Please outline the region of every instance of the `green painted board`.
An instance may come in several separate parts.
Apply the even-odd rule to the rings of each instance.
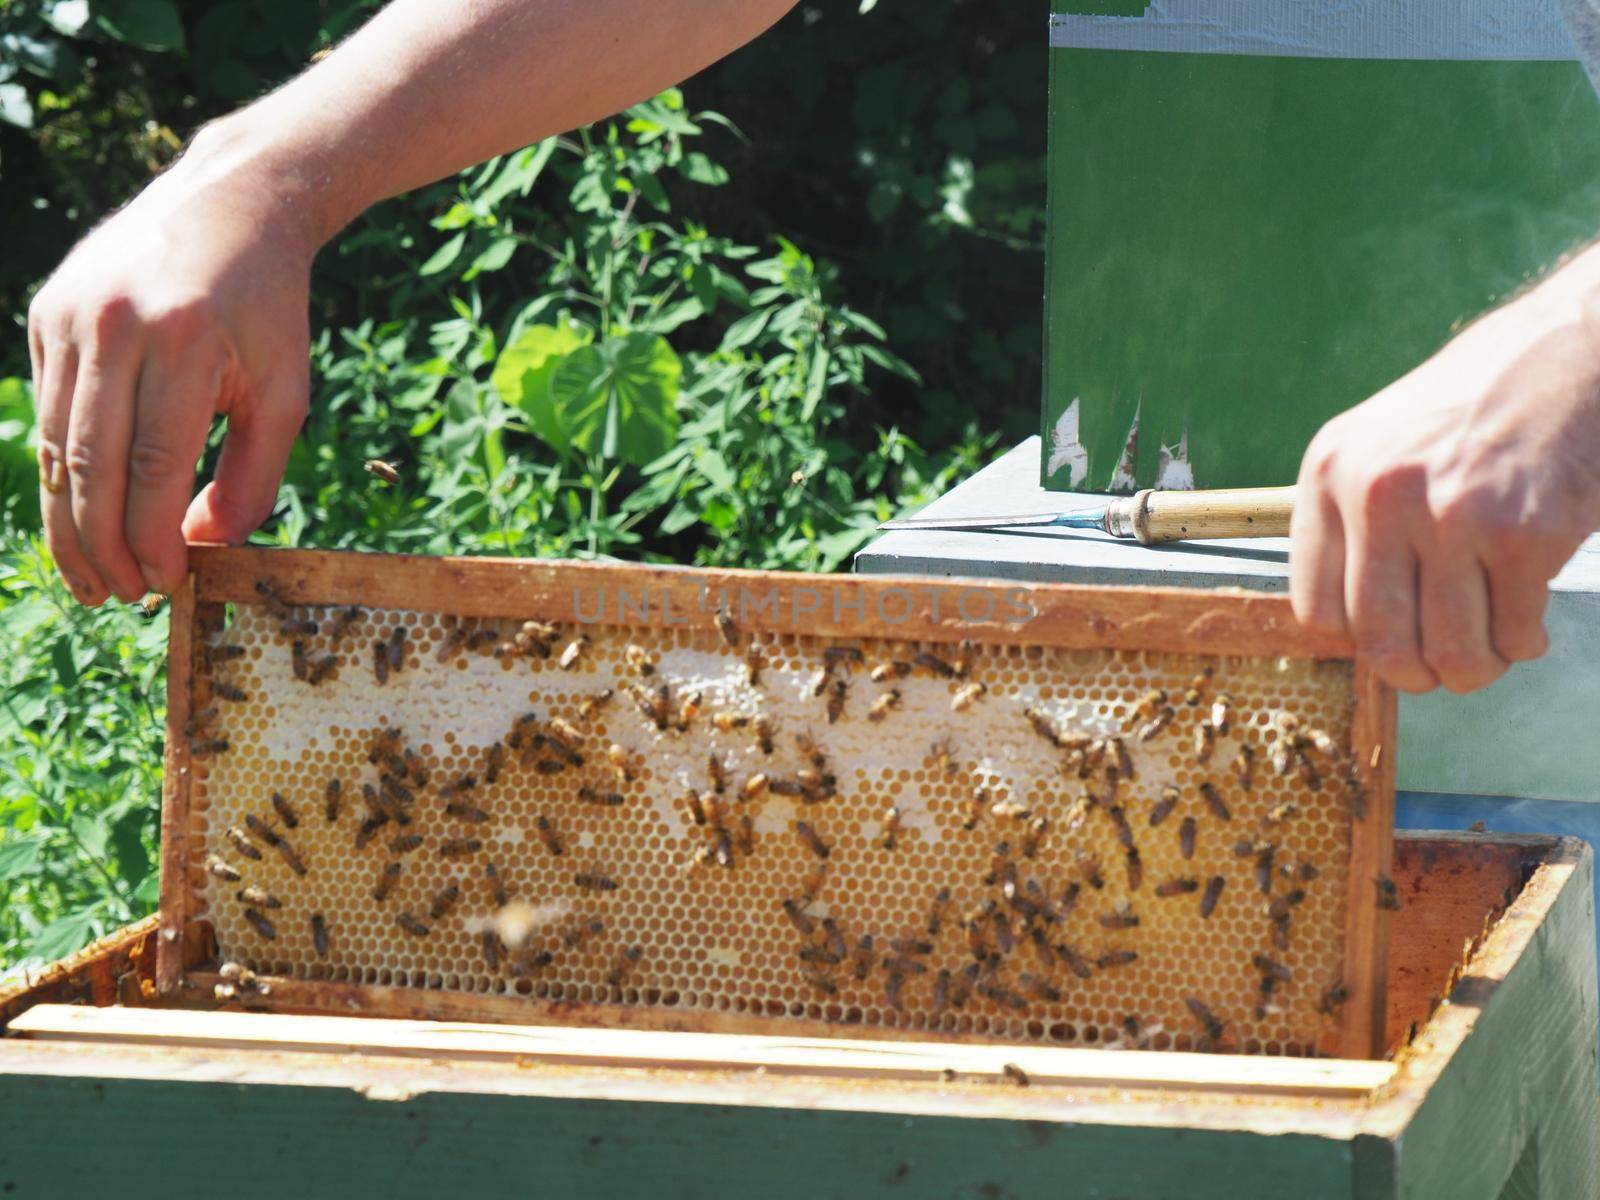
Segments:
[[[1336,59],[1057,48],[1051,50],[1046,365],[1043,413],[1043,480],[1051,489],[1111,489],[1136,413],[1140,423],[1132,476],[1118,476],[1118,487],[1156,485],[1163,447],[1186,450],[1195,487],[1291,484],[1305,446],[1324,420],[1386,386],[1437,349],[1457,326],[1490,308],[1593,234],[1600,223],[1600,105],[1579,63]],[[1074,399],[1082,454],[1056,432]]]

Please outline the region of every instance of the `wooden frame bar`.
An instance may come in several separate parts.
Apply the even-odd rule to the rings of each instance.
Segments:
[[[1223,656],[1349,659],[1348,642],[1314,636],[1296,624],[1286,597],[1187,589],[1115,588],[890,577],[812,576],[785,573],[497,559],[470,559],[200,546],[191,549],[192,578],[173,596],[162,858],[162,911],[156,984],[163,995],[196,1000],[208,995],[216,977],[192,971],[207,933],[187,909],[189,754],[185,731],[196,623],[220,615],[223,604],[259,604],[256,582],[269,578],[285,603],[409,609],[477,618],[541,618],[584,625],[711,626],[720,608],[732,611],[741,624],[780,634],[1104,649]],[[1364,818],[1352,821],[1343,982],[1348,990],[1338,1048],[1348,1058],[1376,1058],[1382,1051],[1387,914],[1378,907],[1377,880],[1387,872],[1392,838],[1395,707],[1393,693],[1359,662],[1355,665],[1352,747],[1366,801]],[[453,996],[400,988],[277,980],[278,996],[306,1009],[367,1009],[382,1015],[609,1025],[628,1024],[613,1006],[531,1001],[525,997]],[[763,1019],[688,1013],[655,1023],[669,1027],[758,1033]],[[874,1035],[897,1040],[901,1031],[877,1030]],[[838,1034],[838,1026],[820,1026],[811,1032]]]

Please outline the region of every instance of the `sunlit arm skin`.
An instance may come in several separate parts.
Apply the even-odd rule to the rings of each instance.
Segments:
[[[44,529],[60,571],[77,599],[89,605],[173,588],[186,571],[185,541],[240,541],[268,515],[308,402],[308,303],[311,262],[318,248],[368,205],[494,156],[615,113],[693,74],[760,33],[791,7],[795,0],[396,0],[337,50],[284,88],[202,130],[179,162],[77,245],[37,295],[29,311],[30,352],[37,399]],[[226,414],[229,429],[214,481],[193,497],[194,471],[214,415]]]
[[[1600,522],[1600,250],[1591,247],[1524,295],[1469,327],[1423,365],[1359,406],[1330,421],[1313,441],[1303,461],[1292,531],[1291,592],[1297,617],[1316,631],[1350,635],[1386,680],[1405,691],[1472,691],[1498,678],[1513,662],[1537,658],[1548,648],[1543,623],[1549,582]]]

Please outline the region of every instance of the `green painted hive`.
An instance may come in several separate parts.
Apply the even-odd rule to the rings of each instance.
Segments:
[[[1324,420],[1371,395],[1427,357],[1456,329],[1509,295],[1594,234],[1600,219],[1600,108],[1552,0],[1291,3],[1280,0],[1054,0],[1050,29],[1049,231],[1042,475],[1048,488],[1124,491],[1140,485],[1229,487],[1292,483],[1305,446]]]

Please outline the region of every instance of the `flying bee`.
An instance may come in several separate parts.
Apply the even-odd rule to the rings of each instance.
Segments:
[[[276,940],[276,930],[274,924],[257,909],[247,907],[244,911],[244,917],[258,935],[267,940]]]
[[[462,857],[475,853],[482,848],[482,840],[475,838],[455,838],[446,840],[439,845],[439,855],[446,858]]]
[[[389,674],[389,646],[381,639],[377,639],[372,643],[373,655],[373,667],[375,680],[380,686],[386,684]]]
[[[458,800],[453,800],[446,805],[444,810],[447,815],[472,823],[484,823],[490,820],[490,814],[485,811]]]
[[[1130,964],[1138,958],[1138,952],[1131,950],[1114,950],[1101,954],[1095,961],[1095,965],[1102,970]]]
[[[1254,772],[1255,752],[1253,746],[1247,743],[1241,745],[1232,763],[1232,769],[1242,789],[1246,791],[1251,790],[1254,779]]]
[[[818,669],[809,686],[809,693],[812,698],[820,698],[825,694],[832,679],[831,671],[826,666]]]
[[[315,637],[319,630],[318,623],[314,620],[303,618],[289,618],[280,622],[279,629],[279,634],[283,636],[298,637]]]
[[[700,802],[702,810],[705,814],[707,824],[720,828],[726,815],[727,811],[724,799],[713,792],[706,792],[701,795]]]
[[[1077,874],[1094,889],[1101,890],[1106,886],[1101,871],[1099,859],[1091,853],[1080,850],[1075,855],[1074,868]]]
[[[1291,913],[1285,912],[1279,916],[1271,918],[1273,943],[1275,948],[1286,952],[1289,948],[1289,933],[1292,917]]]
[[[409,912],[401,912],[396,914],[396,924],[407,933],[416,937],[427,937],[430,932],[430,926]]]
[[[782,908],[787,919],[802,936],[809,936],[815,931],[816,921],[803,911],[803,905],[791,898],[782,901]]]
[[[224,681],[214,680],[212,684],[212,693],[221,699],[236,703],[242,703],[248,701],[248,694],[235,685]]]
[[[380,903],[386,900],[391,893],[403,870],[401,862],[397,861],[390,861],[384,868],[380,874],[379,879],[372,892],[373,900]]]
[[[231,744],[228,738],[220,736],[206,739],[189,737],[188,744],[191,755],[198,757],[206,757],[226,753],[230,748]]]
[[[795,831],[807,848],[818,858],[827,859],[831,852],[830,848],[815,831],[809,823],[802,821],[796,821]]]
[[[718,632],[727,646],[734,649],[740,648],[741,644],[740,632],[736,623],[730,614],[723,608],[716,613],[714,620]]]
[[[746,648],[744,658],[747,684],[751,687],[756,687],[760,685],[761,671],[765,664],[765,660],[756,641],[752,639]]]
[[[1210,723],[1218,735],[1226,736],[1229,730],[1233,699],[1227,691],[1217,693],[1213,699],[1210,712]]]
[[[950,706],[952,712],[963,712],[968,710],[975,702],[986,694],[987,686],[980,682],[973,682],[960,688],[952,695]]]
[[[614,690],[608,687],[585,699],[580,705],[578,711],[580,719],[587,722],[593,720],[610,701],[614,694]]]
[[[899,660],[879,662],[872,669],[869,676],[873,682],[884,683],[909,676],[913,669],[911,663]]]
[[[873,701],[868,712],[868,720],[874,722],[880,722],[886,718],[889,713],[901,704],[901,695],[898,689],[889,689]]]
[[[1136,737],[1142,742],[1151,741],[1166,729],[1175,717],[1175,710],[1169,706],[1163,708],[1153,717],[1136,731]]]
[[[503,743],[495,742],[489,747],[484,773],[485,782],[492,785],[498,778],[506,757],[506,749]]]
[[[569,671],[575,668],[585,653],[590,643],[588,636],[584,634],[580,634],[566,646],[558,660],[558,666],[561,670]]]
[[[1393,880],[1387,876],[1379,876],[1376,882],[1378,900],[1377,907],[1382,910],[1393,911],[1401,911],[1401,902],[1397,886]]]
[[[564,847],[562,843],[548,818],[541,814],[536,818],[535,825],[537,834],[547,851],[553,856],[561,856],[564,852]]]
[[[848,952],[847,944],[833,917],[823,917],[820,922],[824,937],[824,943],[828,952],[834,956],[835,961],[841,961]]]
[[[1183,819],[1179,829],[1179,843],[1181,856],[1187,860],[1194,857],[1197,829],[1197,823],[1192,816]]]
[[[218,855],[210,855],[206,861],[206,870],[213,876],[226,882],[238,882],[242,877],[241,873]]]
[[[1207,919],[1212,915],[1226,882],[1223,876],[1217,875],[1209,879],[1201,899],[1199,911],[1202,919]]]
[[[327,930],[326,921],[322,914],[318,913],[310,915],[310,925],[314,950],[318,957],[326,958],[329,951],[329,939]]]
[[[423,834],[401,834],[391,839],[388,846],[390,853],[397,856],[413,852],[421,847],[425,840]]]
[[[880,843],[887,850],[895,849],[901,826],[901,812],[895,805],[891,804],[885,810],[882,820]]]
[[[1207,781],[1202,781],[1199,787],[1200,793],[1210,812],[1218,819],[1224,821],[1231,821],[1231,813],[1214,785]]]
[[[1138,927],[1141,919],[1133,913],[1131,904],[1125,900],[1120,902],[1112,912],[1102,914],[1097,918],[1100,925],[1108,930],[1117,931]]]
[[[848,692],[848,681],[842,678],[832,680],[829,691],[826,710],[829,724],[835,724],[843,714]]]
[[[430,906],[430,919],[437,920],[446,915],[459,899],[461,893],[459,886],[452,884],[440,890],[434,897]]]
[[[796,745],[800,752],[814,768],[820,771],[827,767],[827,759],[808,731],[795,735]]]
[[[1207,1038],[1213,1042],[1219,1041],[1224,1031],[1224,1025],[1204,1003],[1194,996],[1188,996],[1183,999],[1190,1012],[1204,1029]]]
[[[159,611],[166,598],[162,593],[150,592],[140,602],[140,609],[146,617],[154,617]]]
[[[363,468],[366,472],[391,485],[398,485],[401,481],[401,477],[398,467],[393,463],[379,459],[366,459],[363,464]]]
[[[287,799],[278,792],[273,791],[270,796],[270,802],[287,828],[293,829],[298,827],[299,819],[295,810]]]
[[[1149,815],[1149,824],[1152,828],[1158,826],[1173,812],[1181,797],[1179,790],[1171,784],[1163,786],[1160,798],[1152,808]]]
[[[1156,886],[1155,893],[1158,897],[1165,898],[1192,893],[1198,890],[1199,886],[1198,880],[1192,877],[1183,877],[1166,880]]]
[[[914,656],[913,665],[929,671],[939,678],[951,679],[956,677],[956,670],[952,665],[931,653],[921,652]]]

